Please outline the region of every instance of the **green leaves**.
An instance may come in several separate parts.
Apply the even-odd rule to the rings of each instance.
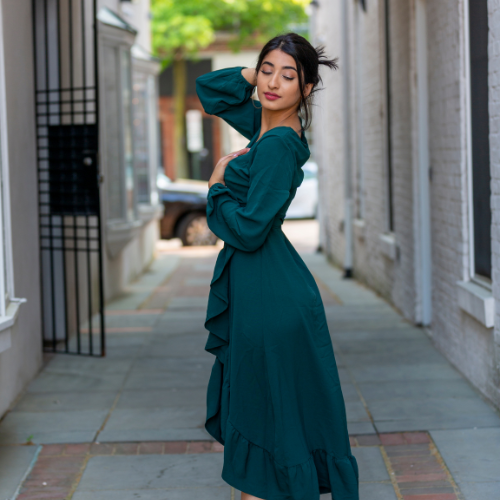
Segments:
[[[305,9],[310,0],[153,0],[152,5],[153,21],[152,19],[153,45],[155,53],[163,60],[164,64],[169,64],[173,59],[193,56],[214,41],[216,32],[221,31],[231,35],[229,45],[232,50],[237,51],[246,44],[263,43],[280,33],[285,32],[290,24],[299,25],[307,21]]]

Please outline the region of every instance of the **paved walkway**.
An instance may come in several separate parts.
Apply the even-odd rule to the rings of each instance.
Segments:
[[[146,500],[231,500],[240,496],[221,480],[222,449],[204,430],[206,386],[214,358],[203,350],[207,334],[203,326],[208,290],[217,253],[217,248],[179,249],[173,243],[160,243],[159,256],[149,272],[107,308],[108,355],[104,360],[61,355],[48,357],[46,366],[0,423],[0,499]],[[361,500],[500,500],[500,417],[435,349],[424,331],[405,322],[388,304],[356,282],[343,280],[339,271],[314,252],[317,229],[313,222],[287,222],[284,228],[318,281],[329,322],[346,401],[352,447],[360,465]]]

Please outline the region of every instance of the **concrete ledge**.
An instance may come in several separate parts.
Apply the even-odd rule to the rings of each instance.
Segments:
[[[472,281],[457,281],[458,293],[458,303],[461,309],[473,317],[486,327],[490,328],[494,327],[495,304],[492,292],[486,288]]]
[[[6,315],[5,317],[0,318],[0,353],[8,350],[11,346],[11,330],[17,319],[19,312],[20,306],[22,302],[11,302],[7,308]]]
[[[116,257],[123,248],[133,239],[137,237],[143,225],[141,219],[133,222],[108,222],[106,228],[106,244],[108,253],[111,258]]]
[[[381,243],[381,253],[391,260],[395,261],[397,257],[397,246],[395,238],[395,235],[391,233],[385,234],[379,234],[379,239]]]
[[[140,220],[145,224],[149,222],[154,219],[159,219],[163,217],[164,211],[164,207],[162,204],[154,205],[138,204],[138,215]]]

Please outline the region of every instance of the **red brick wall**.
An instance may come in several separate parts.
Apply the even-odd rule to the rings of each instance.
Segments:
[[[162,151],[165,174],[172,179],[176,178],[175,154],[174,149],[174,104],[173,97],[161,96],[159,100],[159,117],[161,125],[162,143]],[[214,121],[213,128],[213,139],[212,148],[215,162],[222,156],[220,123],[220,119],[216,117],[211,117]],[[197,96],[191,95],[186,97],[186,110],[197,109],[201,110],[204,118],[210,116],[205,113]]]

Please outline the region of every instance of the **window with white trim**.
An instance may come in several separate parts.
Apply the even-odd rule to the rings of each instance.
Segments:
[[[153,195],[155,190],[155,186],[157,170],[157,152],[156,148],[157,130],[156,97],[156,92],[155,77],[151,74],[135,70],[133,75],[134,143],[135,166],[137,187],[137,195],[138,203],[150,205],[154,204]]]
[[[15,299],[14,288],[13,263],[12,251],[11,222],[9,188],[9,172],[7,130],[7,121],[5,77],[5,67],[3,37],[3,24],[1,7],[0,3],[0,330],[4,329],[12,324],[14,314],[10,305],[24,301],[24,299]]]
[[[472,215],[471,219],[472,231],[471,237],[473,241],[470,252],[474,255],[471,260],[472,276],[481,279],[491,280],[491,225],[492,221],[491,204],[491,189],[489,123],[488,40],[488,0],[469,0],[469,47],[470,91],[470,153],[469,158],[471,162],[470,174],[472,186],[471,193]]]
[[[391,23],[390,0],[384,0],[383,7],[384,36],[385,78],[385,97],[386,119],[386,128],[385,132],[386,148],[386,194],[387,228],[388,232],[394,232],[394,205],[393,194],[394,190],[393,185],[393,158],[392,135],[393,130],[392,117],[392,92],[391,69]]]
[[[108,192],[107,207],[107,220],[122,221],[134,221],[136,217],[136,204],[132,131],[132,114],[131,103],[132,99],[130,50],[128,46],[112,45],[105,42],[103,46],[103,63],[102,68],[104,85],[105,119],[105,128],[106,140],[104,144],[107,162],[107,188]]]

